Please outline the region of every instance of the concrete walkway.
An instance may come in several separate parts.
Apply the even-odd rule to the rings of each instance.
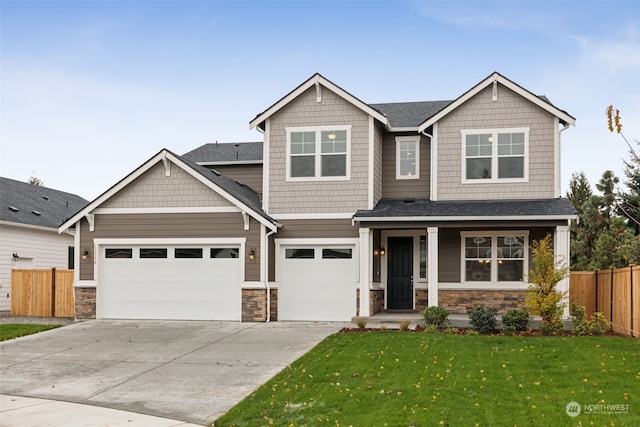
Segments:
[[[157,424],[141,424],[151,420],[127,421],[127,425],[170,426],[188,422],[199,425],[208,425],[274,375],[308,351],[327,336],[338,331],[349,323],[313,322],[283,322],[261,323],[168,321],[117,321],[98,320],[73,324],[26,337],[0,343],[0,394],[7,395],[0,402],[0,425],[9,427],[60,425],[105,426],[118,425],[119,416],[132,417],[142,414],[160,418]],[[40,424],[36,417],[31,424],[25,424],[25,415],[37,413],[48,419],[49,424]],[[75,411],[87,422],[64,422],[64,416]],[[133,413],[96,412],[99,408],[87,408],[86,404]],[[16,396],[57,401],[47,402],[17,399]],[[90,412],[97,414],[96,424],[88,423]],[[78,403],[82,405],[66,405],[62,402]]]

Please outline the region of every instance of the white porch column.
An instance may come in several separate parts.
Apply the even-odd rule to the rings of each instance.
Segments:
[[[428,286],[428,306],[438,306],[438,227],[428,227],[427,230],[428,235],[427,242],[427,264]]]
[[[562,261],[566,266],[570,266],[570,237],[569,226],[557,226],[555,231],[554,240],[554,249],[556,260]],[[568,296],[569,288],[569,278],[567,277],[557,284],[557,290],[560,292],[565,294],[564,301],[567,305],[565,308],[563,318],[569,318]]]
[[[372,263],[372,231],[368,228],[359,228],[360,258],[359,266],[360,272],[360,309],[359,316],[364,317],[370,316],[370,287]]]

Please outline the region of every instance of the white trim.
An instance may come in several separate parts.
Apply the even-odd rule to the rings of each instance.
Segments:
[[[430,141],[431,145],[431,160],[430,183],[430,198],[433,202],[438,200],[438,124],[437,122],[433,124],[432,132],[432,136]]]
[[[268,248],[267,249],[266,227],[262,224],[260,224],[260,244],[259,242],[260,248],[259,257],[260,271],[259,275],[262,288],[264,288],[265,282],[265,271],[267,259],[265,255]]]
[[[241,289],[259,289],[263,290],[265,289],[265,285],[264,281],[243,281],[241,284]]]
[[[467,184],[507,183],[520,183],[529,181],[529,139],[530,127],[522,127],[520,128],[498,128],[476,129],[465,129],[461,130],[461,151],[462,157],[461,184]],[[466,175],[466,163],[468,158],[466,154],[466,136],[471,135],[478,135],[481,134],[491,134],[494,142],[492,146],[491,163],[492,177],[487,179],[469,179]],[[502,157],[511,157],[509,156],[501,156],[498,152],[498,134],[514,134],[519,133],[524,134],[523,174],[522,178],[498,178],[499,168],[499,159]],[[518,155],[513,157],[522,157]],[[482,158],[487,156],[478,156]]]
[[[498,231],[492,230],[482,230],[466,231],[460,231],[460,278],[461,284],[467,287],[485,286],[501,288],[502,287],[508,288],[510,286],[514,289],[518,289],[522,286],[527,287],[526,277],[528,273],[529,263],[529,250],[530,246],[528,230],[502,230]],[[497,263],[492,262],[497,259],[497,237],[515,236],[524,237],[523,259],[518,258],[514,260],[523,260],[523,276],[522,281],[498,281]],[[491,237],[491,250],[490,281],[480,281],[476,282],[472,281],[465,281],[466,266],[465,243],[465,237]]]
[[[369,134],[369,141],[368,145],[369,149],[368,158],[368,193],[367,202],[368,210],[372,210],[374,207],[374,174],[375,166],[374,168],[375,158],[375,124],[372,116],[369,116],[368,124]]]
[[[138,178],[144,173],[164,158],[167,158],[197,180],[220,195],[232,204],[245,211],[257,221],[263,224],[272,230],[277,229],[277,225],[272,224],[267,220],[252,209],[214,183],[203,176],[185,163],[178,157],[167,150],[163,149],[158,153],[123,179],[77,213],[58,228],[59,233],[64,231],[79,221],[82,217],[92,214],[93,210]]]
[[[419,135],[415,136],[399,136],[395,137],[396,149],[396,180],[411,180],[420,178],[420,136]],[[415,175],[401,175],[401,170],[400,145],[404,142],[410,142],[414,143],[415,151]]]
[[[438,290],[493,290],[497,291],[512,290],[527,291],[529,284],[525,282],[500,282],[496,283],[480,282],[473,285],[469,285],[473,282],[461,283],[453,283],[449,282],[438,284]]]
[[[97,281],[93,280],[75,280],[73,284],[73,288],[97,288]]]
[[[371,277],[372,258],[373,256],[372,250],[373,232],[368,228],[359,228],[359,242],[360,246],[359,257],[359,275],[360,279],[359,283],[360,295],[360,307],[359,316],[366,317],[370,316],[370,299]]]
[[[439,238],[438,233],[439,231],[437,227],[427,227],[427,266],[428,288],[428,306],[438,306],[438,285],[439,273],[438,269],[439,259]]]
[[[81,240],[80,235],[81,231],[81,227],[77,226],[75,230],[74,239],[74,282],[80,281],[81,257]],[[95,253],[94,256],[95,259]],[[74,298],[75,300],[75,295]]]
[[[350,180],[351,150],[351,125],[336,125],[334,126],[329,125],[325,126],[286,127],[286,181],[289,182],[344,181]],[[291,177],[291,133],[295,132],[315,132],[316,137],[314,158],[315,164],[315,176],[311,177]],[[332,155],[328,153],[322,154],[322,148],[321,133],[324,131],[346,131],[345,176],[328,176],[326,177],[321,175],[322,159],[323,155]],[[305,153],[310,156],[312,153]]]
[[[236,206],[231,206],[209,207],[203,206],[205,207],[159,207],[137,208],[97,208],[92,212],[95,214],[155,214],[180,213],[230,213],[245,212]]]
[[[259,125],[279,110],[313,86],[318,83],[330,90],[345,100],[381,122],[387,126],[389,125],[388,119],[382,114],[356,98],[320,75],[316,73],[310,78],[259,115],[250,122],[250,129]]]
[[[157,244],[174,245],[192,244],[211,245],[223,244],[242,245],[246,243],[246,238],[242,237],[238,238],[100,238],[94,239],[94,245],[153,245]]]
[[[578,215],[536,215],[528,216],[525,215],[521,216],[416,216],[376,217],[358,217],[354,218],[354,222],[392,222],[396,221],[403,222],[426,222],[449,221],[527,221],[550,220],[565,220],[576,219]]]
[[[87,220],[89,227],[89,231],[92,232],[94,231],[95,221],[95,215],[92,213],[88,213],[85,215],[85,219]]]
[[[292,213],[276,214],[270,216],[277,221],[284,220],[303,220],[326,219],[352,219],[355,212],[348,212],[346,213],[304,213],[296,214]]]
[[[270,181],[269,177],[270,171],[270,139],[271,123],[271,119],[267,119],[265,123],[264,141],[263,148],[263,157],[264,161],[263,166],[263,173],[262,196],[262,206],[264,211],[267,212],[269,211],[269,199]]]
[[[556,260],[557,261],[569,267],[570,267],[570,228],[567,224],[562,226],[556,226],[554,234],[554,249]],[[569,316],[569,302],[568,298],[569,290],[569,277],[568,275],[557,283],[557,290],[563,294],[563,300],[566,305],[564,310],[563,317],[568,320]]]
[[[22,223],[13,222],[0,220],[0,225],[5,226],[11,226],[42,231],[50,232],[59,234],[63,232],[61,231],[60,231],[56,228],[52,228],[48,227],[33,225]]]
[[[422,123],[418,128],[420,133],[444,117],[491,84],[496,81],[548,112],[561,119],[565,122],[575,126],[575,119],[565,112],[559,109],[508,79],[498,73],[494,73],[473,87],[442,110]]]

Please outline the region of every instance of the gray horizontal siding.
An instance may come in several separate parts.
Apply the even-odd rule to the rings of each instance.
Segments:
[[[95,215],[95,231],[91,232],[85,219],[81,219],[80,236],[81,240],[80,249],[91,248],[93,253],[94,239],[117,238],[246,238],[246,251],[255,248],[257,255],[255,260],[245,260],[245,281],[258,281],[260,277],[259,261],[260,257],[260,223],[250,218],[250,231],[243,231],[244,223],[240,213],[198,213],[196,214],[141,214],[119,215]],[[80,280],[94,280],[94,262],[90,261],[80,261]]]
[[[235,165],[213,166],[211,167],[221,174],[242,183],[251,188],[256,192],[260,194],[263,192],[263,169],[262,164],[258,164],[254,165]]]
[[[387,134],[383,138],[382,153],[382,198],[406,198],[429,199],[430,195],[430,142],[428,138],[421,137],[420,144],[420,156],[419,160],[420,172],[420,179],[404,179],[400,180],[396,179],[396,144],[395,137],[401,135]]]

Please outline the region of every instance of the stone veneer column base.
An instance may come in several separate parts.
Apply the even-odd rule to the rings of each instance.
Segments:
[[[74,303],[74,316],[76,320],[81,320],[96,319],[96,287],[77,287],[73,289],[75,294]]]
[[[242,289],[242,322],[264,322],[267,316],[266,309],[266,289]],[[274,321],[277,320],[277,289],[270,289],[271,301],[271,307],[270,320]]]
[[[426,308],[428,307],[429,300],[428,299],[428,290],[426,289],[415,289],[415,311],[420,312]]]
[[[526,294],[526,290],[439,290],[439,305],[447,310],[451,313],[460,314],[466,314],[468,309],[472,308],[477,304],[482,304],[486,307],[490,307],[498,309],[498,314],[503,314],[510,310],[515,309],[524,308],[524,303]]]

